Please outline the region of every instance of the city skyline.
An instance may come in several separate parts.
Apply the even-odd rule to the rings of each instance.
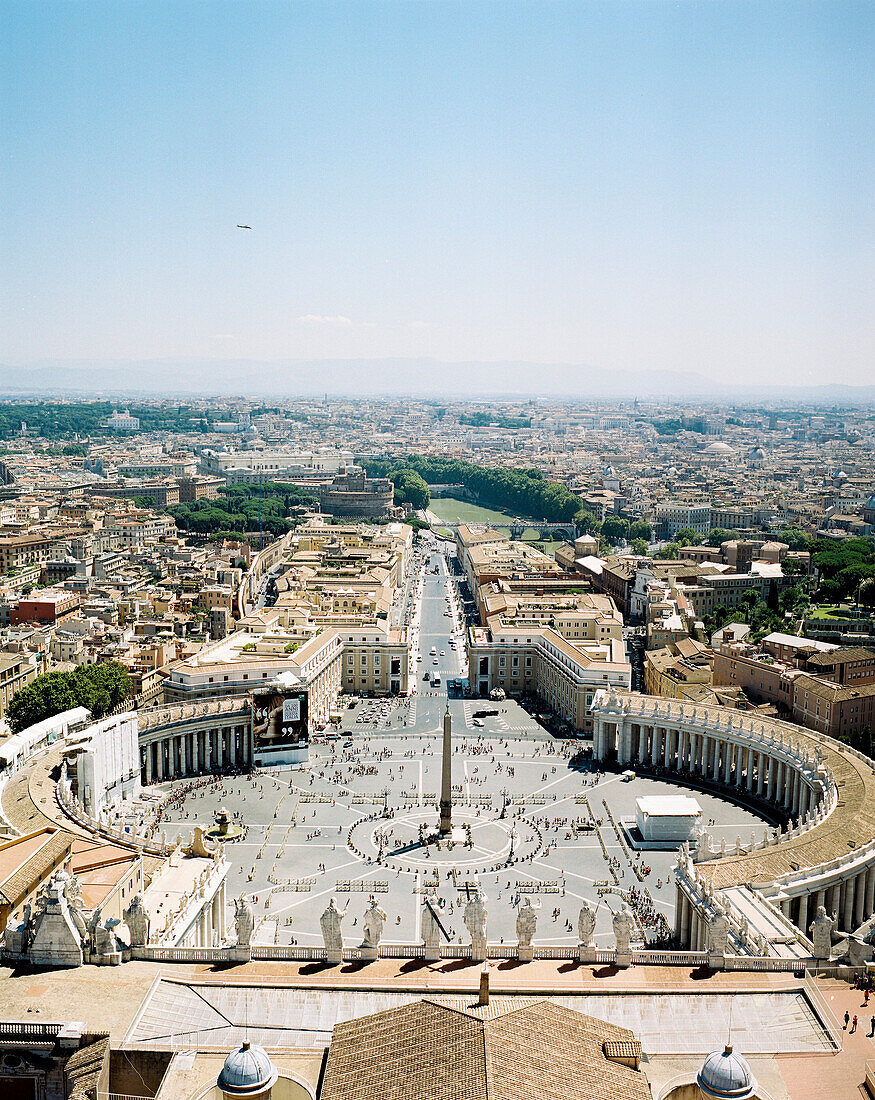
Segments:
[[[96,363],[129,385],[130,363],[240,362],[246,392],[245,362],[389,360],[497,364],[467,377],[468,391],[507,390],[504,363],[558,365],[547,392],[575,394],[579,372],[697,375],[712,387],[870,385],[873,229],[870,52],[873,20],[869,5],[521,5],[179,4],[164,6],[10,4],[4,53],[5,265],[0,363],[6,368]]]

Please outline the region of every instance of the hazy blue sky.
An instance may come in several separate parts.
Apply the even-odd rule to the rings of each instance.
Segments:
[[[258,358],[432,356],[448,359],[530,359],[628,369],[672,368],[743,382],[874,382],[875,154],[873,76],[875,6],[871,3],[476,3],[259,3],[4,0],[0,33],[2,165],[1,361],[183,357]]]

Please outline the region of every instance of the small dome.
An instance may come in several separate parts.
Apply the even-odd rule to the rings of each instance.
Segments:
[[[697,1077],[697,1084],[704,1096],[718,1100],[752,1100],[755,1094],[757,1083],[746,1060],[740,1055],[733,1053],[732,1047],[727,1045],[722,1052],[716,1051],[708,1055]]]
[[[735,453],[735,449],[727,443],[718,441],[708,445],[705,449],[705,453],[726,455]]]
[[[250,1046],[249,1041],[244,1041],[241,1046],[228,1054],[216,1083],[228,1096],[243,1097],[256,1096],[276,1083],[277,1073],[264,1049],[259,1046]]]

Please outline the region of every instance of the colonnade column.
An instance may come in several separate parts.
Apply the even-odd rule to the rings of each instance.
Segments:
[[[151,784],[153,775],[152,752],[152,743],[146,743],[144,747],[145,751],[145,780],[146,784]]]
[[[799,912],[797,925],[804,934],[807,934],[806,926],[808,921],[808,905],[809,897],[807,893],[803,893],[799,898]]]
[[[844,880],[842,887],[843,894],[842,915],[842,926],[845,931],[852,931],[853,927],[855,880],[854,876]]]

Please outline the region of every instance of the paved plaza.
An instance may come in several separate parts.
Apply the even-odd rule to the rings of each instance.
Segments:
[[[318,917],[332,895],[345,910],[344,935],[347,943],[359,943],[362,915],[369,896],[374,894],[389,916],[384,932],[384,942],[419,942],[420,894],[443,900],[442,921],[456,943],[463,937],[461,905],[467,885],[478,879],[488,896],[490,942],[515,942],[515,906],[526,893],[540,909],[536,943],[561,945],[577,943],[577,914],[584,897],[597,909],[596,944],[612,944],[611,913],[633,889],[641,896],[641,937],[654,938],[660,930],[648,911],[674,921],[673,851],[634,851],[622,824],[633,817],[638,796],[679,792],[682,788],[664,780],[592,771],[579,743],[553,740],[519,709],[506,704],[498,720],[529,721],[529,734],[465,728],[465,702],[449,702],[454,721],[454,847],[419,844],[419,826],[436,827],[440,776],[440,706],[419,698],[417,726],[434,723],[430,731],[371,730],[313,743],[309,768],[169,783],[162,825],[168,836],[186,836],[194,824],[212,826],[215,810],[224,805],[245,829],[242,838],[225,846],[233,865],[229,878],[229,895],[249,894],[260,920],[256,942],[321,946]],[[764,827],[757,815],[711,794],[696,792],[705,821],[716,821],[711,831],[725,837],[728,845]],[[401,706],[387,720],[397,723],[407,708]]]
[[[414,695],[403,700],[363,700],[345,711],[339,732],[313,739],[308,767],[247,776],[208,777],[165,784],[160,826],[169,837],[187,836],[194,824],[212,828],[216,810],[226,806],[244,835],[225,846],[231,862],[228,896],[249,895],[259,918],[253,942],[321,946],[319,916],[333,895],[344,912],[344,941],[351,946],[361,942],[363,910],[374,895],[388,915],[383,942],[420,943],[421,896],[428,895],[440,904],[441,921],[452,942],[467,942],[461,916],[467,889],[477,880],[487,894],[489,942],[516,943],[516,905],[528,894],[538,911],[537,945],[577,944],[577,914],[585,898],[596,911],[595,943],[608,948],[613,942],[611,914],[626,898],[638,916],[637,940],[656,941],[673,926],[675,888],[672,879],[673,851],[634,851],[623,823],[634,821],[637,797],[685,791],[669,780],[594,771],[583,742],[557,739],[516,702],[447,698],[447,681],[464,674],[461,613],[444,555],[425,554],[423,568],[409,587],[409,615],[414,643]],[[712,834],[731,845],[765,826],[758,814],[710,793],[695,792]],[[453,719],[453,844],[421,843],[438,825],[442,723],[447,706]],[[438,690],[431,683],[435,671],[443,678]]]

